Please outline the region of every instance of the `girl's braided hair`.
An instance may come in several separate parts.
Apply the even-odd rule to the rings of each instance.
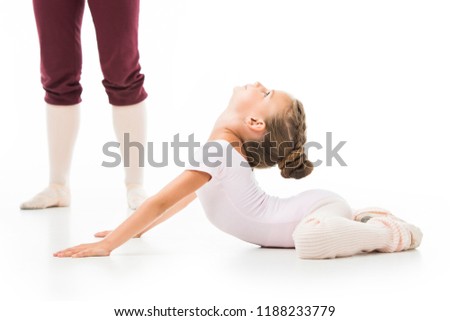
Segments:
[[[263,168],[271,167],[277,164],[284,178],[291,178],[300,179],[310,174],[313,169],[313,165],[307,158],[304,148],[306,141],[306,125],[304,108],[301,102],[297,99],[293,99],[290,108],[286,108],[284,112],[271,119],[266,120],[266,133],[261,141],[250,141],[244,142],[243,147],[246,153],[250,167]]]

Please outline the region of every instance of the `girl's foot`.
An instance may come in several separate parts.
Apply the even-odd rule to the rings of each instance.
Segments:
[[[353,215],[353,219],[363,223],[382,224],[393,231],[393,247],[385,251],[390,252],[394,252],[413,249],[418,247],[421,242],[423,234],[419,228],[402,220],[394,215],[386,209],[375,207],[370,207],[357,210]]]
[[[355,211],[353,214],[353,220],[358,221],[364,223],[368,221],[370,219],[376,217],[390,217],[401,221],[400,219],[396,217],[389,211],[385,209],[377,207],[368,207]]]
[[[33,209],[43,209],[51,207],[65,207],[70,206],[70,189],[66,186],[55,184],[50,184],[48,187],[36,195],[31,199],[21,204],[20,208],[24,210]]]

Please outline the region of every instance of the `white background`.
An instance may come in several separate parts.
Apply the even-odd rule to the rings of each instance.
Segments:
[[[283,180],[276,169],[257,172],[261,186],[270,193],[285,196],[310,188],[326,188],[340,193],[355,207],[374,205],[385,207],[422,228],[425,240],[417,252],[384,255],[372,255],[328,261],[300,261],[291,250],[261,250],[223,235],[206,221],[198,202],[147,237],[130,243],[108,259],[60,260],[51,257],[52,252],[66,246],[89,241],[93,232],[114,226],[127,216],[122,169],[101,168],[103,143],[114,140],[110,108],[102,85],[94,29],[88,6],[85,13],[82,37],[84,55],[82,81],[83,87],[82,122],[74,156],[72,174],[73,206],[69,209],[24,212],[17,209],[20,203],[45,186],[48,177],[45,113],[39,70],[39,48],[31,1],[9,1],[0,3],[1,42],[0,171],[1,310],[9,319],[44,316],[51,318],[87,318],[112,319],[112,307],[186,306],[253,307],[260,305],[334,304],[340,311],[331,319],[342,320],[443,316],[445,299],[437,290],[447,292],[450,285],[446,263],[449,219],[448,187],[450,80],[449,5],[444,1],[292,1],[285,0],[170,1],[142,0],[140,20],[140,47],[142,71],[146,76],[145,87],[149,93],[148,106],[149,138],[157,147],[178,133],[185,139],[193,132],[198,142],[206,139],[217,115],[226,105],[233,87],[258,80],[268,87],[289,91],[303,102],[307,115],[309,140],[325,144],[325,132],[333,132],[334,143],[348,141],[339,153],[349,166],[318,166],[311,176],[299,181]],[[166,168],[146,168],[146,188],[151,193],[155,192],[182,170],[172,163]],[[326,157],[323,150],[310,154],[313,159]]]

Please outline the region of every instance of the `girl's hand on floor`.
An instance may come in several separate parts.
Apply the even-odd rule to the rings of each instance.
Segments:
[[[94,234],[95,237],[100,238],[104,238],[109,235],[112,231],[113,230],[106,230],[104,231],[98,232]],[[143,233],[140,233],[136,235],[132,238],[140,238],[142,234]]]
[[[60,251],[53,254],[53,256],[58,257],[67,257],[78,258],[98,256],[110,256],[111,251],[103,240],[99,242],[93,243],[83,244]]]

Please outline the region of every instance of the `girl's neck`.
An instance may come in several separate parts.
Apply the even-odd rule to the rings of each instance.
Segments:
[[[231,111],[226,111],[221,115],[220,115],[215,124],[209,137],[208,141],[217,140],[225,140],[232,144],[239,153],[245,157],[245,153],[242,147],[243,139],[239,129],[239,121],[236,117],[236,115],[232,115]]]
[[[215,140],[225,140],[231,143],[233,143],[239,146],[241,145],[243,141],[242,140],[236,132],[229,128],[225,127],[215,127],[212,131],[210,135],[208,140],[210,141]]]
[[[229,139],[236,140],[241,140],[241,138],[236,127],[236,120],[237,118],[235,114],[226,109],[217,119],[210,135],[209,140],[220,139],[225,139],[229,141]]]

